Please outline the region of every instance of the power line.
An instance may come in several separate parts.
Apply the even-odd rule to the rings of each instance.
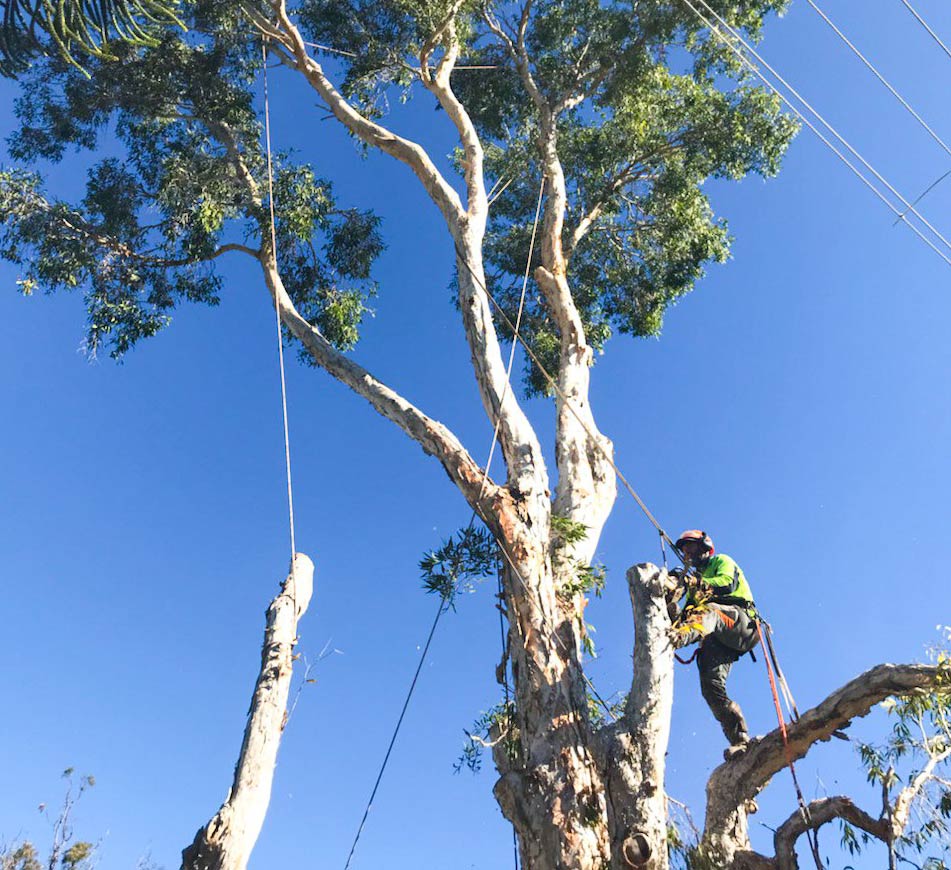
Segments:
[[[361,835],[384,773],[401,726],[414,691],[422,668],[440,618],[447,606],[445,600],[441,600],[437,614],[433,622],[411,683],[381,766],[345,864],[345,870],[349,867],[358,842]]]
[[[813,0],[806,0],[809,4],[838,36],[893,95],[902,105],[946,152],[951,156],[951,148],[945,142],[878,70]]]
[[[921,214],[914,208],[912,204],[853,147],[774,67],[769,64],[743,36],[717,13],[706,0],[698,0],[736,40],[740,43],[797,99],[817,118],[820,122],[852,154],[938,238],[947,248],[951,249],[951,243]],[[800,110],[790,102],[739,49],[723,36],[722,32],[697,10],[689,0],[683,0],[740,59],[750,69],[794,111],[800,119],[816,132],[815,127],[805,118]],[[900,214],[899,210],[871,184],[865,181],[896,214]],[[931,246],[951,265],[951,260],[933,245]],[[920,235],[925,238],[910,222],[906,221]],[[858,171],[847,162],[854,171]],[[820,136],[828,144],[824,137]]]
[[[947,263],[951,266],[951,258],[930,239],[897,208],[802,112],[789,98],[778,89],[749,58],[726,37],[719,28],[700,12],[690,0],[681,0],[740,60],[750,70],[807,126],[814,132],[817,136],[878,198]],[[951,250],[951,243],[925,218],[826,121],[807,101],[726,22],[703,0],[698,0],[727,30],[740,43],[755,57],[867,168],[914,214]]]
[[[908,0],[900,0],[903,4],[924,28],[947,55],[951,58],[951,51],[938,35],[915,9]]]

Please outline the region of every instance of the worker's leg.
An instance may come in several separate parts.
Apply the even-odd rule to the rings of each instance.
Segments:
[[[733,663],[742,655],[719,642],[714,636],[704,642],[698,654],[697,661],[700,677],[701,692],[715,718],[716,718],[730,743],[736,745],[747,742],[749,738],[746,723],[739,705],[732,701],[727,694],[726,683]]]
[[[707,637],[713,636],[724,645],[741,653],[745,653],[755,647],[757,640],[755,625],[744,610],[736,606],[709,602],[701,607],[691,610],[684,614],[679,623],[673,626],[671,635],[674,648],[683,647]]]

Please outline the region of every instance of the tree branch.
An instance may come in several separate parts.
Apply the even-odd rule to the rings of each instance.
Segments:
[[[634,163],[628,163],[623,169],[607,180],[600,194],[591,208],[580,219],[571,233],[565,245],[564,254],[566,261],[570,261],[572,255],[577,246],[588,232],[614,194],[628,183],[637,179],[641,173],[634,173]]]
[[[457,129],[465,153],[464,166],[464,175],[467,187],[467,214],[484,226],[488,209],[483,170],[484,154],[483,146],[470,116],[452,90],[450,80],[460,49],[455,27],[455,17],[463,1],[457,0],[444,24],[423,47],[420,56],[420,75],[425,87],[432,92]],[[448,38],[448,45],[434,75],[430,69],[429,59],[437,44],[444,38]]]
[[[491,32],[500,40],[512,59],[527,91],[540,112],[549,113],[550,107],[547,99],[540,89],[531,72],[530,60],[527,51],[525,40],[533,0],[528,0],[522,9],[517,35],[514,41],[505,31],[500,24],[489,12],[488,3],[483,3],[483,19]]]
[[[929,753],[929,758],[924,767],[905,788],[900,791],[894,802],[891,814],[891,823],[893,840],[898,838],[904,830],[908,822],[912,804],[915,798],[928,781],[932,777],[935,767],[951,755],[951,746],[944,750],[936,753]]]
[[[814,743],[830,739],[832,732],[845,727],[855,718],[865,716],[874,705],[893,695],[904,696],[931,691],[951,692],[946,670],[938,666],[918,664],[881,664],[863,673],[832,693],[818,705],[802,714],[798,721],[787,726],[789,758],[795,761],[805,756]],[[775,774],[788,764],[780,730],[776,729],[763,737],[753,741],[747,751],[724,763],[714,770],[708,782],[707,828],[716,824],[718,819],[725,819],[740,805],[757,794]]]
[[[623,715],[618,722],[604,729],[605,775],[609,830],[612,844],[613,867],[625,867],[623,857],[633,839],[641,839],[639,851],[648,855],[662,855],[666,849],[667,823],[666,795],[664,791],[665,759],[670,731],[674,676],[673,652],[667,634],[671,624],[666,605],[667,573],[647,563],[628,568],[627,577],[634,619],[634,643],[632,684]]]
[[[281,320],[302,344],[316,364],[368,401],[376,411],[396,424],[402,431],[419,444],[426,453],[437,458],[470,505],[487,521],[492,522],[503,495],[499,487],[487,478],[483,487],[483,471],[451,431],[444,425],[428,416],[361,366],[335,349],[319,331],[300,315],[286,291],[273,259],[263,255],[260,259],[267,287],[280,312]]]
[[[272,4],[276,17],[276,26],[266,31],[291,54],[295,68],[304,75],[311,87],[321,96],[337,119],[359,139],[404,163],[414,172],[444,217],[454,237],[458,237],[462,220],[466,213],[456,192],[439,171],[424,148],[417,143],[399,136],[388,129],[362,115],[333,85],[318,62],[308,54],[304,39],[281,4]]]
[[[486,211],[481,147],[470,119],[452,94],[448,82],[457,49],[451,47],[432,80],[438,96],[445,100],[447,111],[460,128],[470,161],[467,174],[471,197],[468,210],[464,210],[459,196],[439,172],[425,150],[416,143],[398,136],[359,113],[330,82],[319,63],[308,55],[302,36],[283,8],[272,5],[280,35],[273,37],[292,55],[294,66],[326,102],[334,116],[358,138],[403,162],[413,170],[445,218],[460,264],[460,307],[481,397],[490,421],[500,421],[500,441],[513,484],[523,492],[547,492],[548,484],[542,451],[532,428],[507,383],[503,361],[485,287],[481,253]]]
[[[887,843],[889,836],[889,827],[885,819],[874,819],[860,808],[847,796],[834,796],[813,801],[807,805],[809,824],[804,818],[801,810],[797,810],[778,828],[774,836],[776,870],[799,870],[795,848],[796,840],[809,829],[816,829],[836,818],[840,818],[873,836]]]
[[[198,831],[193,842],[182,853],[182,870],[244,870],[262,827],[270,800],[274,770],[286,716],[287,700],[293,673],[293,647],[296,642],[298,621],[306,611],[312,597],[314,564],[305,554],[296,553],[291,571],[268,609],[261,664],[252,699],[239,758],[235,768],[233,783],[226,799],[214,817]]]

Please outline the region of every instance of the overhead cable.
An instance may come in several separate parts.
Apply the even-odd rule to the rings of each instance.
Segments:
[[[888,208],[902,220],[951,267],[951,258],[929,238],[898,208],[810,121],[796,105],[792,103],[735,44],[689,0],[681,1],[738,57],[740,61],[762,81],[840,159]],[[917,216],[928,229],[951,251],[951,243],[925,218],[863,157],[770,65],[726,22],[703,0],[698,0],[726,29],[731,36],[740,43],[770,71],[852,154],[906,206],[909,212]]]
[[[837,35],[895,97],[902,105],[946,152],[951,156],[951,148],[945,142],[879,71],[848,38],[813,0],[806,0],[809,4]]]
[[[951,57],[951,50],[941,39],[937,34],[911,4],[908,0],[900,0],[903,4],[911,13],[937,43],[948,56]]]

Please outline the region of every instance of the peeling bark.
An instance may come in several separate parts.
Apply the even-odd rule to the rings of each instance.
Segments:
[[[312,597],[314,564],[306,555],[299,553],[295,555],[293,568],[267,610],[261,667],[253,694],[241,749],[230,791],[222,806],[211,820],[198,831],[192,844],[183,851],[182,870],[244,870],[262,827],[269,803],[277,754],[285,721],[287,700],[293,671],[293,648],[296,641],[298,621],[306,611]]]
[[[584,870],[601,866],[609,849],[601,768],[595,762],[580,651],[580,628],[572,615],[571,605],[559,599],[547,547],[540,549],[537,542],[526,536],[516,551],[523,558],[505,572],[505,586],[510,615],[509,646],[516,691],[517,761],[514,765],[501,745],[494,747],[494,757],[501,776],[494,790],[503,812],[517,831],[523,867],[534,870],[557,867]]]
[[[608,813],[612,850],[611,868],[643,867],[649,870],[666,870],[668,863],[666,840],[667,818],[665,794],[665,756],[669,738],[673,692],[673,652],[667,633],[671,623],[665,600],[667,574],[651,564],[640,564],[629,569],[627,575],[634,617],[635,636],[632,683],[623,718],[605,733],[607,748],[605,763],[607,781]]]

